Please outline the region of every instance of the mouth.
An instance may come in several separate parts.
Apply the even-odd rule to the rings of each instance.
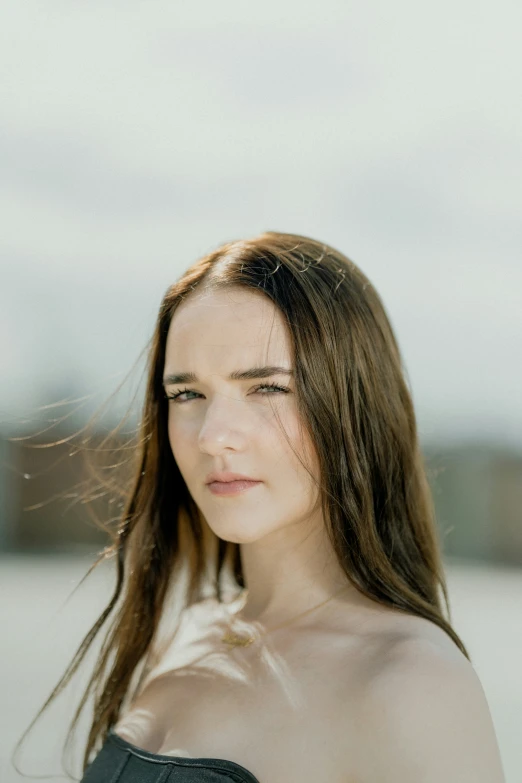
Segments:
[[[207,484],[208,487],[211,492],[216,495],[230,495],[240,493],[261,484],[261,481],[254,480],[238,479],[240,480],[224,481],[214,481]]]

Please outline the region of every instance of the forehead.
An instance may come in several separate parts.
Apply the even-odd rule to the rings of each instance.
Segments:
[[[173,369],[192,370],[201,364],[209,367],[209,371],[224,374],[225,368],[234,369],[231,365],[243,359],[262,361],[267,358],[276,363],[291,357],[291,341],[286,323],[277,306],[263,293],[240,288],[218,291],[212,291],[192,295],[179,306],[171,320],[166,345],[166,364]]]

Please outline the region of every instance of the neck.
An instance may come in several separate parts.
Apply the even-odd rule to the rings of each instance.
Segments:
[[[279,530],[258,541],[240,545],[242,566],[247,593],[245,602],[240,612],[242,619],[270,624],[283,622],[291,616],[300,614],[328,599],[344,588],[343,596],[353,590],[343,570],[338,563],[334,552],[321,527],[309,530],[301,524]]]

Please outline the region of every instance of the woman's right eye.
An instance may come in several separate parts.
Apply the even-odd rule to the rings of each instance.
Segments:
[[[196,393],[188,389],[184,389],[180,391],[179,391],[174,394],[170,395],[165,395],[168,400],[177,400],[178,396],[179,398],[181,394],[189,393],[194,394]]]

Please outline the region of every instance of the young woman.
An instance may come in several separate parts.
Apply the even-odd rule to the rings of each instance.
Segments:
[[[94,696],[94,712],[84,754],[83,783],[212,783],[465,783],[502,783],[504,777],[489,707],[465,646],[444,615],[440,592],[449,606],[434,510],[401,355],[383,304],[369,280],[346,256],[326,244],[294,234],[267,232],[253,238],[227,243],[195,263],[168,289],[161,304],[152,344],[135,471],[112,548],[101,555],[114,554],[118,573],[116,592],[43,709],[71,677],[108,615],[119,606],[73,724],[91,692]]]

